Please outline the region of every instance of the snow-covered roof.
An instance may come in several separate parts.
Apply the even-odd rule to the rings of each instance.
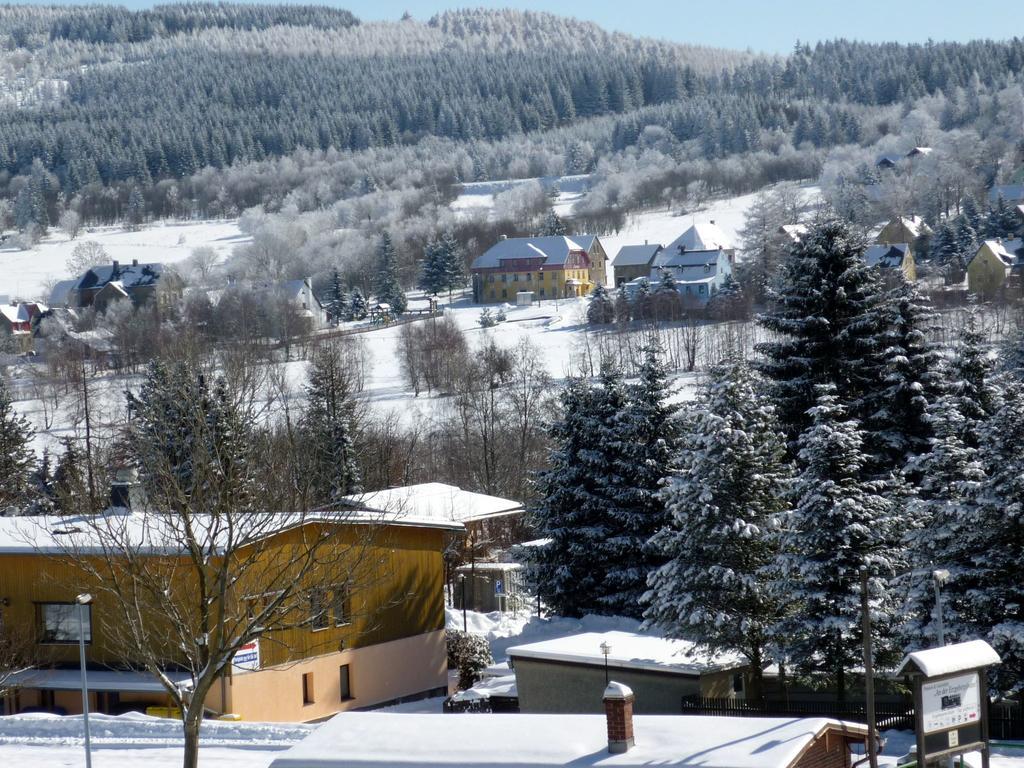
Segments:
[[[380,512],[400,520],[410,516],[415,519],[457,523],[462,524],[522,512],[522,502],[467,491],[442,483],[424,483],[346,497],[341,502],[349,506]]]
[[[455,701],[473,701],[486,700],[492,697],[518,697],[515,674],[507,674],[499,677],[487,677],[476,683],[472,687],[454,694],[452,698]]]
[[[0,304],[0,314],[12,324],[30,322],[32,318],[35,314],[42,313],[47,311],[47,306],[33,302],[19,302],[14,304],[8,303]]]
[[[1024,256],[1024,241],[1020,238],[1012,240],[987,240],[983,243],[1008,267],[1012,267],[1018,265]]]
[[[540,768],[546,766],[600,766],[610,768],[684,766],[706,768],[788,768],[820,736],[831,728],[859,741],[866,735],[865,727],[826,719],[710,717],[700,716],[634,716],[635,746],[620,754],[609,754],[605,715],[483,714],[461,717],[444,714],[417,714],[356,712],[338,714],[297,745],[273,760],[270,768],[398,768]]]
[[[876,162],[876,166],[887,165],[894,166],[901,160],[901,156],[893,154],[885,154],[880,156],[879,156]]]
[[[1008,184],[1004,185],[997,185],[993,186],[989,193],[989,200],[994,203],[1001,197],[1007,202],[1014,202],[1024,200],[1024,184]]]
[[[870,266],[878,266],[894,268],[900,268],[909,250],[909,245],[905,243],[897,244],[872,244],[864,251],[864,260]]]
[[[981,639],[964,642],[910,653],[904,659],[897,670],[898,675],[908,671],[908,667],[914,667],[927,677],[932,677],[1002,663],[999,654],[986,642]]]
[[[622,246],[612,263],[613,267],[645,266],[650,264],[656,255],[663,247],[659,244],[646,244],[642,245],[628,245]]]
[[[746,661],[738,654],[721,654],[713,656],[705,652],[698,651],[692,642],[665,638],[657,635],[620,631],[582,633],[529,644],[510,647],[507,652],[510,657],[575,663],[604,665],[605,659],[600,647],[604,642],[611,648],[607,661],[609,667],[663,672],[691,676],[709,671],[746,666]]]
[[[508,238],[499,240],[486,251],[475,259],[472,265],[473,269],[500,267],[503,261],[543,258],[543,266],[555,266],[565,264],[571,252],[576,251],[588,252],[597,237],[590,235],[578,235],[571,238],[564,236],[550,236],[519,238]]]
[[[780,227],[779,232],[787,236],[794,243],[799,242],[807,233],[809,231],[807,225],[798,223],[799,224],[785,224]]]
[[[729,250],[735,248],[728,236],[713,222],[698,222],[694,224],[665,248],[666,253],[675,254],[681,251],[688,251]]]
[[[49,304],[52,306],[63,306],[67,304],[70,292],[74,288],[78,281],[77,279],[61,280],[54,285],[49,296]]]
[[[164,686],[149,672],[125,670],[88,670],[87,675],[87,687],[91,691],[147,692],[165,692]],[[9,683],[18,686],[49,690],[76,690],[81,688],[81,671],[76,669],[34,669],[22,670],[10,676]],[[180,688],[191,688],[191,677],[188,672],[164,671],[170,681]]]
[[[80,290],[100,288],[111,282],[119,281],[123,288],[130,290],[135,288],[153,285],[159,280],[164,270],[162,263],[128,264],[112,263],[112,264],[92,267],[82,274],[76,282],[75,287]]]
[[[687,250],[682,252],[668,249],[660,254],[654,266],[661,268],[692,267],[710,265],[714,267],[718,262],[722,252],[719,248],[704,250]]]
[[[141,554],[160,555],[180,553],[184,549],[181,518],[154,513],[115,508],[87,519],[77,516],[30,516],[0,517],[0,554],[26,553],[57,554],[71,550],[79,552],[100,552],[114,544],[122,544]],[[304,514],[253,512],[232,517],[230,535],[235,546],[251,544],[290,529],[313,523],[339,524],[368,524],[392,526],[461,529],[461,522],[433,516],[422,516],[415,513],[396,515],[386,511],[352,509],[343,511],[308,512]],[[193,515],[190,520],[197,537],[213,552],[220,551],[230,534],[224,521],[208,515]]]
[[[922,156],[927,156],[933,152],[933,148],[927,147],[917,146],[908,151],[906,157]]]

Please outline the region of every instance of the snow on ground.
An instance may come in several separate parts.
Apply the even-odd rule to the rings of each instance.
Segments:
[[[162,222],[132,232],[122,227],[101,227],[83,228],[76,240],[68,240],[62,231],[55,229],[32,250],[22,251],[7,243],[0,245],[0,295],[29,299],[46,297],[44,287],[50,281],[71,278],[66,269],[66,263],[76,245],[85,241],[94,241],[101,244],[113,260],[128,264],[133,260],[171,264],[183,261],[191,255],[193,249],[203,246],[210,246],[225,258],[236,245],[248,242],[249,237],[240,233],[236,219],[198,222]]]

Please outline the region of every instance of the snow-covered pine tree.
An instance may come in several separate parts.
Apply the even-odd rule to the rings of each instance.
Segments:
[[[626,388],[627,402],[615,417],[614,428],[616,442],[614,478],[609,478],[609,485],[616,485],[616,518],[609,523],[610,534],[603,544],[608,560],[604,604],[614,607],[614,613],[639,616],[641,596],[647,591],[647,575],[666,560],[659,550],[648,545],[650,539],[669,522],[664,501],[658,491],[677,463],[680,430],[676,415],[679,408],[669,402],[670,391],[667,369],[663,361],[663,349],[655,337],[646,344],[637,382]]]
[[[802,468],[793,487],[791,512],[784,517],[779,536],[780,552],[773,566],[776,594],[790,601],[791,609],[772,629],[776,642],[799,669],[830,676],[841,701],[847,693],[847,671],[862,662],[860,591],[860,571],[867,568],[876,657],[882,665],[894,655],[896,597],[889,581],[904,568],[893,488],[883,481],[865,479],[868,460],[861,431],[838,401],[833,385],[819,387],[817,403],[810,411],[812,422],[799,438],[799,458]]]
[[[1000,408],[1002,396],[1001,387],[995,371],[995,363],[990,347],[978,326],[980,322],[974,309],[968,312],[963,326],[953,347],[953,353],[948,372],[946,386],[964,419],[964,432],[962,437],[966,444],[977,448],[981,425]]]
[[[976,235],[983,232],[986,224],[977,202],[972,195],[968,193],[962,197],[960,205],[960,215],[970,228]]]
[[[943,392],[942,355],[938,345],[928,340],[935,316],[927,299],[921,296],[914,285],[898,274],[893,277],[899,282],[886,294],[884,310],[887,329],[883,333],[881,359],[884,377],[881,389],[865,394],[866,416],[864,423],[866,446],[876,457],[875,468],[885,472],[899,472],[911,457],[927,450],[932,433],[927,411]]]
[[[592,325],[606,325],[612,323],[615,318],[615,307],[607,290],[603,285],[598,284],[591,293],[591,299],[587,311],[588,322]]]
[[[83,502],[87,503],[89,496],[85,458],[70,437],[61,438],[61,450],[53,475],[53,496],[57,514],[73,514],[81,512]]]
[[[1021,224],[1017,215],[1001,194],[989,212],[986,223],[986,235],[990,238],[1012,238]]]
[[[464,259],[458,242],[451,231],[447,231],[438,239],[431,240],[424,248],[424,257],[419,285],[426,292],[435,294],[452,291],[463,286],[466,280]]]
[[[539,233],[540,236],[564,236],[568,233],[565,224],[557,214],[553,208],[549,207],[546,212]]]
[[[937,569],[947,569],[956,580],[964,563],[970,560],[972,554],[964,550],[965,538],[962,528],[977,487],[985,478],[976,449],[964,444],[965,421],[954,398],[946,394],[929,407],[927,417],[934,435],[929,441],[931,449],[912,458],[905,473],[916,479],[916,495],[909,501],[904,519],[905,532],[903,538],[907,552],[908,569],[898,579],[905,592],[901,635],[905,648],[927,648],[937,644],[933,573]],[[953,605],[946,604],[944,608],[944,623],[948,638],[965,637],[963,625]]]
[[[361,290],[357,287],[350,292],[348,299],[348,303],[351,319],[356,321],[365,319],[368,313],[368,308],[366,299]]]
[[[678,457],[680,463],[661,492],[671,522],[652,538],[651,544],[667,561],[649,575],[649,591],[644,597],[646,622],[662,629],[668,636],[693,640],[713,652],[738,650],[748,661],[754,677],[748,697],[760,696],[760,674],[767,661],[768,631],[781,616],[781,602],[764,573],[776,555],[775,521],[784,508],[791,470],[786,460],[785,441],[773,411],[746,363],[734,358],[716,365],[702,387],[695,406],[688,411]]]
[[[328,314],[332,324],[337,325],[344,320],[350,319],[350,311],[348,297],[343,287],[340,275],[337,269],[333,269],[331,279],[323,304],[323,308]]]
[[[884,291],[878,270],[867,266],[862,258],[866,242],[846,223],[836,218],[826,218],[814,223],[782,267],[778,290],[771,293],[776,306],[758,319],[762,326],[778,335],[778,339],[756,345],[763,358],[756,365],[769,381],[769,391],[792,451],[798,438],[810,422],[809,411],[816,403],[818,385],[833,385],[835,397],[855,418],[863,417],[867,408],[864,396],[878,392],[883,385],[882,349],[885,320],[883,311]]]
[[[35,515],[46,515],[53,514],[55,508],[54,503],[54,488],[49,449],[44,447],[41,459],[32,472],[30,484],[31,492],[29,513]]]
[[[27,419],[16,412],[7,384],[0,377],[0,515],[7,516],[23,514],[28,510],[31,492],[31,477],[35,457],[30,444],[34,433]]]
[[[396,315],[405,311],[407,304],[406,296],[402,289],[398,274],[397,255],[389,233],[385,231],[380,236],[377,252],[377,271],[375,276],[373,288],[375,297],[379,302],[388,304]]]
[[[960,550],[963,554],[958,571],[944,588],[955,613],[966,626],[966,636],[985,638],[1001,654],[1002,662],[992,673],[998,690],[1011,694],[1024,690],[1024,603],[1021,599],[1020,572],[1024,562],[1024,454],[1021,450],[1021,436],[1024,432],[1024,386],[1014,383],[1007,387],[1000,407],[981,428],[978,456],[987,478],[976,486],[972,504],[962,506]]]
[[[955,219],[953,226],[954,241],[956,245],[957,260],[955,264],[957,268],[961,267],[965,270],[967,265],[977,252],[979,245],[978,230],[970,223],[970,219],[966,215],[962,214]]]
[[[427,293],[436,295],[445,289],[446,279],[443,250],[441,244],[438,240],[432,239],[424,246],[423,259],[418,286]]]
[[[932,262],[940,267],[947,283],[956,283],[962,281],[965,264],[962,259],[956,233],[949,221],[944,219],[936,228],[931,245],[930,253]]]
[[[549,455],[548,468],[537,474],[538,501],[531,512],[539,537],[550,540],[531,555],[531,568],[540,597],[556,613],[566,616],[581,616],[594,608],[594,596],[600,592],[606,567],[595,555],[593,548],[595,541],[604,537],[603,500],[596,492],[593,477],[610,470],[599,451],[593,449],[598,431],[594,409],[595,393],[593,387],[582,379],[571,379],[560,394],[562,416],[548,428],[554,447]]]
[[[305,409],[301,419],[302,436],[309,450],[310,465],[308,478],[314,505],[335,505],[342,497],[358,493],[361,489],[354,439],[355,401],[352,374],[340,347],[330,343],[319,346],[313,353],[307,376]]]

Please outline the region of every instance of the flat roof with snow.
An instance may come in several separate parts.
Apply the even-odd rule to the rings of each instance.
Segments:
[[[434,520],[440,522],[454,522],[460,524],[523,512],[523,504],[517,501],[466,491],[454,486],[441,483],[423,483],[346,497],[342,502],[347,505],[381,513],[399,520],[409,517],[419,520]]]
[[[818,737],[831,730],[843,733],[853,740],[861,740],[867,732],[863,726],[824,719],[704,717],[700,716],[638,716],[634,718],[635,746],[621,754],[608,754],[606,720],[603,715],[404,714],[367,712],[338,714],[303,741],[273,761],[270,768],[361,768],[365,767],[436,768],[453,765],[462,768],[537,768],[541,766],[699,766],[703,768],[785,768],[793,764]]]
[[[931,677],[1000,664],[1001,659],[998,653],[984,640],[974,640],[910,653],[905,657],[897,671],[897,675],[917,670],[927,677]]]
[[[104,691],[161,693],[166,691],[165,687],[149,672],[125,670],[87,670],[87,686],[90,691]],[[81,673],[79,669],[29,669],[14,673],[9,680],[10,684],[25,688],[52,690],[81,690]],[[191,688],[192,682],[191,675],[185,672],[165,671],[164,673],[173,684],[182,689]]]
[[[608,667],[650,671],[691,676],[710,671],[738,668],[746,665],[746,661],[737,654],[721,654],[714,656],[698,651],[692,642],[665,638],[660,636],[621,631],[582,633],[540,642],[510,647],[506,653],[514,660],[518,658],[583,664],[605,665],[605,658],[601,650],[602,642],[611,647],[607,661]]]

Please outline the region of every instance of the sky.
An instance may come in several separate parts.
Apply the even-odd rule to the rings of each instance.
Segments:
[[[562,0],[558,2],[539,0],[297,0],[346,8],[363,20],[398,19],[405,10],[423,21],[442,9],[465,7],[509,7],[547,11],[593,21],[606,28],[626,33],[718,47],[782,53],[790,51],[797,40],[811,42],[839,37],[870,41],[924,42],[929,39],[963,41],[980,38],[1003,39],[1024,33],[1024,7],[1011,0],[974,0],[958,3],[917,0]],[[148,0],[119,0],[133,9],[153,5]],[[31,2],[57,3],[61,0],[27,0]]]

